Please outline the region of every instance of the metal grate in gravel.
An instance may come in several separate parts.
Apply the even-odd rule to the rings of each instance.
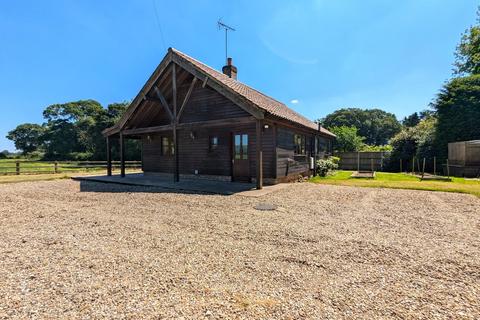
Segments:
[[[254,209],[262,211],[272,211],[276,210],[278,206],[273,204],[265,203],[261,203],[254,206]]]

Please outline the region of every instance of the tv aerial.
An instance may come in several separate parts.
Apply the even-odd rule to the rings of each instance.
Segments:
[[[228,32],[231,31],[236,31],[234,28],[222,22],[222,21],[221,17],[217,22],[218,29],[221,30],[225,30],[225,58],[227,62],[228,56]]]

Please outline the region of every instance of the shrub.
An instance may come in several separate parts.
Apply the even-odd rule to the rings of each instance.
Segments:
[[[365,152],[389,152],[393,150],[393,147],[390,145],[381,145],[377,146],[373,145],[367,145],[365,144],[361,149],[360,151]]]
[[[69,160],[80,161],[86,161],[91,159],[92,157],[92,153],[90,152],[71,152],[73,153],[69,153],[67,157]]]
[[[338,163],[340,159],[337,157],[330,157],[326,159],[321,159],[317,161],[317,163],[316,174],[322,177],[326,176],[330,173],[338,168]]]

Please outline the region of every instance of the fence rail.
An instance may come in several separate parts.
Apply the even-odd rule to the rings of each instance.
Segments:
[[[339,168],[343,170],[373,171],[383,171],[390,157],[391,152],[339,152],[334,155],[340,158]]]
[[[107,170],[107,162],[105,161],[41,161],[17,160],[2,160],[0,163],[0,175],[43,174],[48,174],[69,173],[90,171]],[[128,170],[141,169],[142,165],[141,161],[125,161],[125,168]],[[121,161],[112,161],[112,170],[120,169]]]

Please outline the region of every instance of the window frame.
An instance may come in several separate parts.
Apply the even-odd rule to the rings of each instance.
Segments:
[[[248,156],[249,148],[249,135],[246,133],[239,133],[234,135],[233,148],[233,152],[234,160],[249,160],[249,154]],[[239,139],[238,144],[237,141],[237,136]],[[239,148],[237,151],[237,147]]]
[[[211,135],[213,136],[209,136],[209,144],[208,148],[209,152],[213,152],[217,150],[218,150],[219,146],[219,139],[218,135]],[[216,140],[216,141],[214,144],[213,141]]]
[[[174,147],[173,138],[169,136],[162,136],[161,139],[161,156],[173,156],[175,153]]]
[[[306,137],[304,134],[300,134],[294,133],[293,137],[294,153],[295,156],[305,156],[307,155],[306,148]]]

